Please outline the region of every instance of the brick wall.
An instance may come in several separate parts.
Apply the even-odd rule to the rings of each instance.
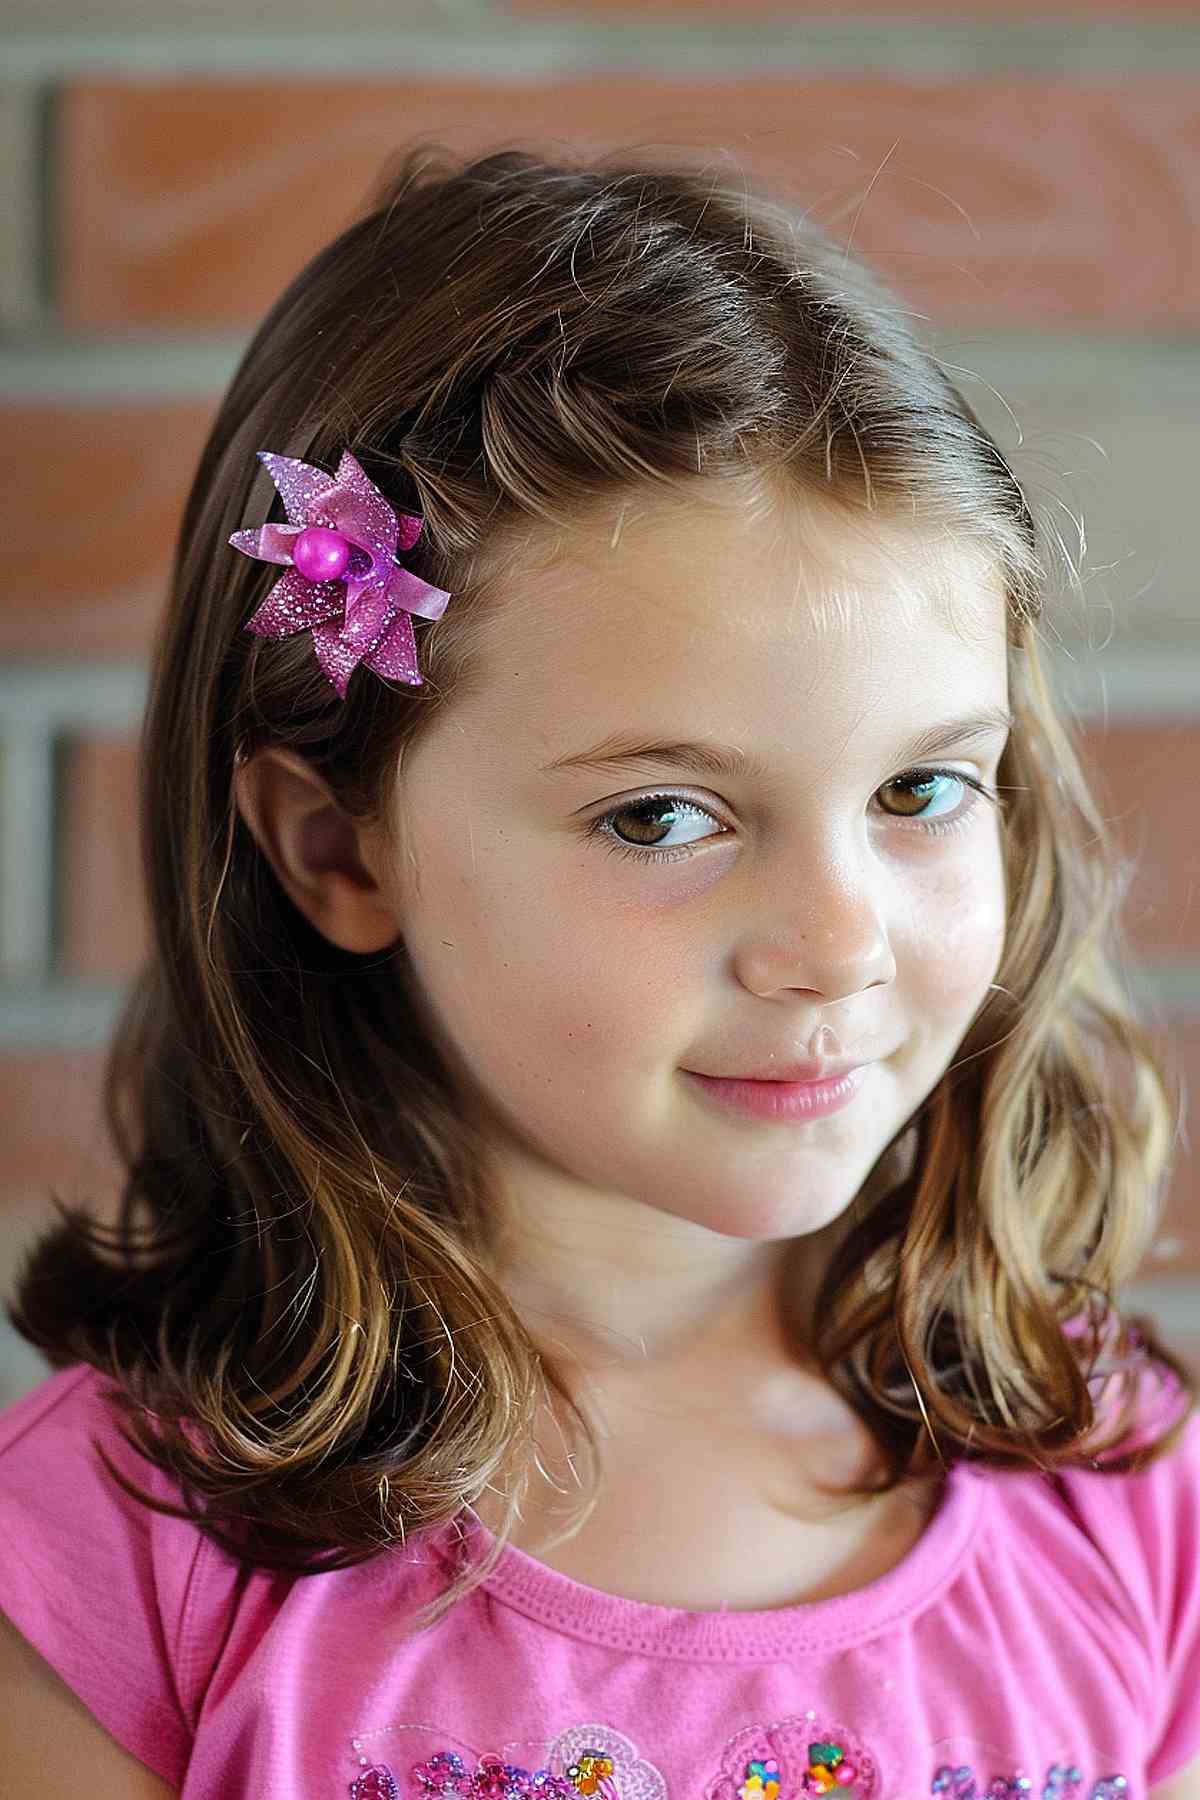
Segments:
[[[1120,842],[1139,870],[1128,902],[1129,978],[1191,1094],[1200,1089],[1200,812],[1200,589],[1193,528],[1200,416],[1200,12],[1182,0],[1145,12],[1075,0],[1048,19],[989,0],[914,8],[889,0],[864,17],[806,6],[696,0],[555,6],[551,0],[342,0],[337,33],[314,0],[259,3],[250,34],[234,1],[205,8],[205,30],[181,29],[163,0],[92,0],[86,13],[43,0],[8,0],[9,37],[0,106],[0,389],[5,586],[0,611],[0,1046],[8,1115],[0,1161],[0,1288],[55,1189],[66,1196],[104,1193],[116,1179],[97,1111],[102,1045],[145,938],[132,811],[136,730],[170,542],[208,416],[253,321],[310,252],[349,219],[397,142],[424,133],[464,149],[509,142],[700,147],[769,181],[873,261],[939,329],[941,351],[1033,485],[1060,504],[1063,531],[1088,572],[1089,621],[1055,662]],[[1188,1355],[1200,1354],[1200,1240],[1192,1152],[1182,1145],[1161,1233],[1132,1293]],[[0,1397],[19,1392],[41,1368],[14,1340],[0,1340]]]

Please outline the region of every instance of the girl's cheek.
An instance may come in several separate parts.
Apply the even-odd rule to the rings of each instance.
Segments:
[[[922,894],[920,906],[913,913],[918,921],[913,949],[930,980],[936,985],[946,1005],[971,1003],[994,977],[1003,952],[1006,927],[1006,898],[1002,864],[998,848],[981,853],[945,875]]]

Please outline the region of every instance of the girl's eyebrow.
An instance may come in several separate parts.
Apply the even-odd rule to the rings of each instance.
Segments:
[[[612,736],[587,751],[565,755],[543,765],[540,772],[552,774],[581,768],[605,773],[644,763],[670,764],[696,772],[730,778],[766,779],[771,773],[768,761],[738,748],[709,740],[662,742],[627,733]],[[1015,720],[1005,708],[985,705],[979,712],[926,727],[898,749],[895,760],[913,760],[1009,734]]]

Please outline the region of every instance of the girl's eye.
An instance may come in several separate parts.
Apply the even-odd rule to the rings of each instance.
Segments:
[[[700,821],[715,819],[714,813],[679,794],[664,793],[625,803],[589,823],[586,836],[599,838],[610,852],[642,861],[664,863],[692,856],[692,842],[726,834],[696,832],[693,840],[668,844],[664,835],[676,829],[690,829]],[[908,827],[936,836],[964,830],[972,823],[981,797],[997,805],[998,792],[972,775],[949,769],[910,770],[886,784],[879,792],[898,791],[902,807],[912,802],[911,811],[885,812],[885,816],[907,822]],[[932,812],[930,794],[943,782],[952,782],[973,795],[944,813]],[[625,821],[619,831],[615,823]]]

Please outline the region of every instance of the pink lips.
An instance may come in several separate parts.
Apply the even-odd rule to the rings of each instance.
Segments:
[[[839,1110],[853,1099],[865,1081],[868,1065],[862,1063],[838,1075],[823,1080],[797,1081],[717,1078],[686,1070],[682,1071],[708,1098],[723,1106],[759,1119],[800,1120],[824,1116]]]
[[[744,1067],[735,1074],[711,1078],[800,1083],[810,1083],[840,1077],[870,1059],[806,1059],[789,1062],[779,1062],[772,1058],[768,1064],[757,1069]]]

